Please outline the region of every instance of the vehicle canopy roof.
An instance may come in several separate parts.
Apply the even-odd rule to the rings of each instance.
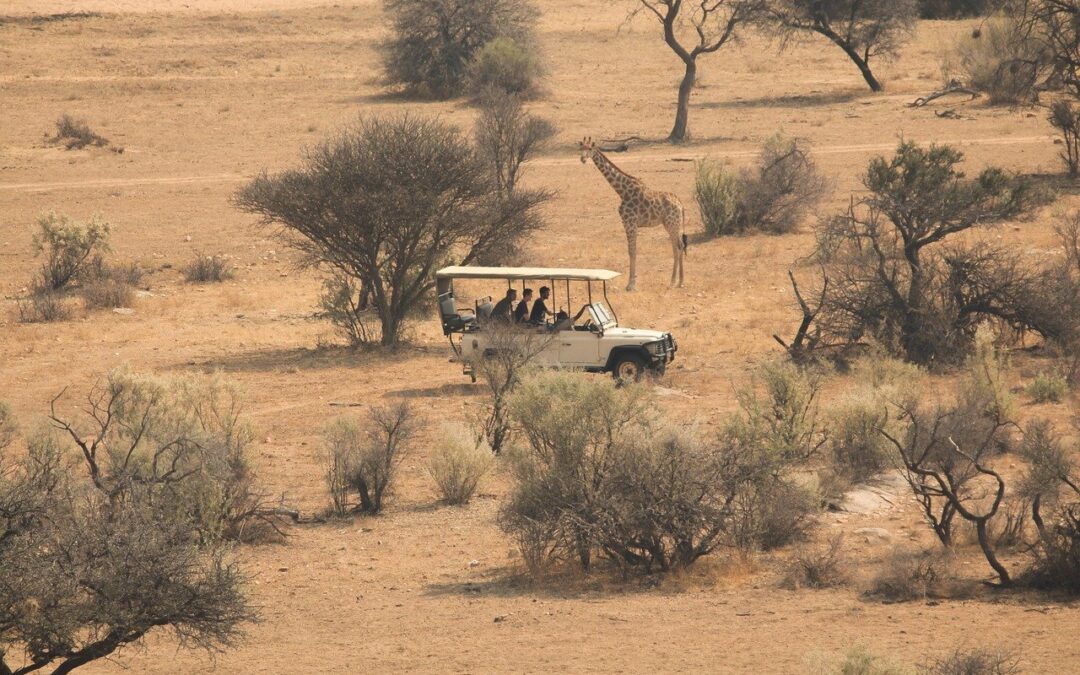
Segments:
[[[435,275],[437,279],[492,279],[513,280],[606,281],[619,277],[620,273],[602,269],[518,267],[449,266],[438,270]]]

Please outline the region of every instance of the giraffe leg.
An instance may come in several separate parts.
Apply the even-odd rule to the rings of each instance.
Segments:
[[[629,280],[626,291],[634,291],[636,288],[636,245],[637,231],[636,226],[628,225],[626,229],[627,242],[629,259]]]
[[[683,287],[683,260],[684,262],[683,249],[680,234],[673,229],[669,229],[668,231],[673,250],[673,265],[670,285],[674,287],[678,281],[678,287]]]

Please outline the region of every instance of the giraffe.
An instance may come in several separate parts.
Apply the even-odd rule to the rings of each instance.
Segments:
[[[615,166],[590,138],[585,138],[579,144],[582,164],[591,159],[621,199],[618,211],[626,233],[629,258],[629,281],[626,290],[633,291],[636,286],[636,246],[638,229],[662,224],[671,241],[674,259],[671,281],[671,285],[683,286],[683,264],[686,251],[687,240],[684,231],[684,209],[678,197],[672,193],[656,191],[646,187],[641,180],[630,175]]]

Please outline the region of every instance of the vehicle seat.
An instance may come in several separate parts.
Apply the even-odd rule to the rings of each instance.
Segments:
[[[448,334],[452,332],[464,330],[475,322],[476,316],[471,312],[467,311],[460,311],[456,308],[455,299],[452,293],[448,292],[439,295],[438,299],[443,326],[444,334]]]
[[[494,308],[494,305],[491,300],[490,296],[481,301],[483,302],[477,301],[476,317],[482,321],[490,319]]]

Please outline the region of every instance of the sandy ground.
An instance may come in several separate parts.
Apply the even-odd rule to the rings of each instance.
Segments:
[[[482,394],[450,363],[435,320],[415,324],[410,347],[394,355],[360,355],[324,345],[334,340],[330,327],[313,317],[320,279],[295,265],[296,255],[228,203],[233,190],[260,170],[288,167],[309,146],[359,115],[409,110],[470,128],[476,111],[464,102],[412,103],[385,96],[378,79],[381,2],[327,4],[311,1],[9,0],[0,13],[0,296],[0,394],[28,425],[66,385],[66,407],[109,369],[123,364],[157,373],[222,370],[245,387],[250,415],[261,431],[255,450],[263,482],[308,513],[324,508],[319,431],[339,411],[328,403],[416,399],[435,420],[464,420],[483,406]],[[1069,672],[1080,668],[1077,606],[1023,595],[889,606],[860,599],[859,590],[777,591],[779,555],[750,566],[720,560],[658,587],[596,579],[534,586],[519,579],[516,555],[493,521],[507,484],[496,476],[465,509],[441,508],[423,468],[423,443],[408,462],[394,504],[382,517],[292,529],[288,544],[241,548],[263,618],[238,648],[213,660],[159,638],[88,669],[93,672],[322,672],[364,669],[375,671],[800,672],[813,660],[833,658],[858,642],[909,665],[980,641],[1020,651],[1028,672]],[[993,162],[1018,171],[1056,171],[1056,150],[1043,112],[950,101],[918,110],[905,104],[938,86],[943,46],[970,27],[963,22],[924,23],[898,60],[877,68],[889,90],[872,96],[840,52],[815,41],[783,53],[753,36],[705,60],[691,115],[692,142],[677,148],[655,143],[612,158],[631,173],[692,203],[693,157],[712,156],[747,165],[763,140],[778,130],[808,138],[834,185],[823,214],[845,205],[869,157],[891,151],[899,138],[962,145],[972,171]],[[627,4],[544,0],[540,34],[549,59],[548,93],[531,107],[559,128],[553,147],[528,168],[527,182],[558,191],[547,210],[548,226],[529,246],[535,264],[626,269],[625,246],[614,195],[593,167],[580,165],[573,143],[582,136],[663,138],[670,126],[679,68],[651,25],[641,20],[619,30]],[[796,319],[785,274],[811,249],[810,230],[785,237],[752,236],[697,244],[689,252],[686,289],[669,290],[670,248],[659,230],[639,240],[639,293],[611,293],[624,324],[673,330],[681,342],[680,358],[661,384],[679,394],[662,398],[672,415],[699,418],[706,430],[736,406],[732,387],[745,383],[752,366],[778,354],[772,333],[790,334]],[[35,269],[30,240],[36,215],[53,209],[81,219],[100,212],[113,226],[116,258],[139,261],[152,272],[132,314],[92,313],[58,325],[19,324],[14,303]],[[931,542],[902,500],[894,509],[824,521],[820,534],[881,526],[912,546]],[[125,152],[96,149],[68,152],[44,142],[54,120],[64,113],[83,118]],[[177,270],[198,251],[231,255],[240,266],[236,279],[210,288],[184,284]],[[1076,203],[1068,195],[1032,222],[998,228],[992,235],[1045,256],[1055,215]],[[850,536],[853,566],[865,577],[888,546]],[[962,567],[972,580],[985,577],[984,566],[970,554]],[[1066,405],[1024,410],[1066,418]],[[89,16],[42,20],[56,12],[91,12]],[[934,116],[950,106],[960,119]]]

